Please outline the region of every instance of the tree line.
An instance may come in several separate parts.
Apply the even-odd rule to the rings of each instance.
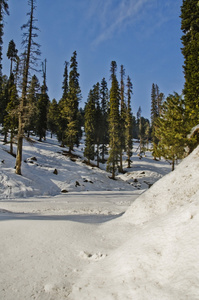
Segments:
[[[0,121],[3,128],[4,142],[10,142],[10,153],[13,154],[13,147],[14,137],[17,137],[16,173],[21,175],[22,150],[23,138],[34,134],[38,136],[40,141],[46,137],[46,131],[49,130],[56,135],[62,147],[67,146],[70,154],[73,150],[74,144],[78,146],[82,135],[82,128],[84,128],[85,136],[85,143],[84,156],[90,161],[95,159],[98,165],[107,161],[107,168],[112,174],[112,178],[115,178],[116,171],[123,172],[123,159],[125,154],[128,167],[131,167],[132,157],[133,139],[139,139],[138,150],[140,157],[145,152],[148,142],[152,141],[152,151],[154,159],[158,159],[162,156],[172,161],[172,170],[177,159],[184,157],[186,145],[192,151],[199,141],[198,135],[193,136],[191,140],[187,140],[187,135],[191,128],[199,123],[199,91],[198,48],[199,6],[196,0],[184,0],[181,9],[181,28],[183,33],[182,40],[183,47],[185,83],[182,96],[174,92],[165,99],[164,94],[160,92],[157,84],[153,83],[151,91],[151,122],[142,116],[141,106],[139,108],[137,114],[133,115],[131,107],[133,91],[133,85],[129,76],[126,77],[124,66],[120,65],[120,77],[118,81],[117,62],[112,61],[110,66],[111,86],[109,90],[105,78],[95,84],[89,91],[87,101],[84,108],[80,108],[79,104],[82,97],[79,82],[77,55],[76,51],[74,51],[69,62],[65,61],[62,88],[62,97],[57,103],[56,99],[49,100],[46,78],[46,59],[42,63],[42,73],[43,81],[41,85],[34,71],[39,67],[40,46],[36,41],[38,34],[35,16],[36,0],[28,0],[30,9],[27,23],[22,26],[23,34],[22,44],[24,52],[18,56],[18,51],[13,40],[8,44],[7,56],[10,61],[10,76],[2,75],[3,16],[10,13],[7,0],[1,0],[0,5]]]

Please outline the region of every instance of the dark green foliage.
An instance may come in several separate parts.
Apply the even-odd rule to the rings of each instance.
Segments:
[[[38,100],[37,105],[37,110],[38,112],[36,126],[36,134],[39,135],[39,141],[41,141],[43,137],[45,140],[46,135],[47,125],[47,115],[48,111],[49,99],[47,92],[46,77],[46,61],[45,59],[45,63],[43,66],[43,84],[41,88],[41,93]]]
[[[161,106],[164,99],[164,94],[159,92],[159,88],[157,84],[155,86],[154,82],[152,85],[151,96],[151,134],[153,147],[153,151],[152,153],[155,160],[159,155],[157,146],[159,141],[156,134],[156,128],[155,123],[161,112]]]
[[[13,68],[13,61],[16,61],[17,57],[18,49],[17,51],[16,46],[13,40],[12,39],[9,43],[7,54],[8,59],[12,60],[11,61],[10,71],[10,75],[12,74]]]
[[[71,58],[70,62],[70,66],[71,70],[69,76],[69,89],[68,94],[66,100],[66,104],[63,109],[66,116],[67,122],[67,128],[65,132],[66,145],[69,147],[69,152],[73,151],[74,144],[78,143],[77,142],[78,132],[78,108],[79,102],[81,98],[81,92],[79,84],[79,74],[77,68],[78,68],[77,59],[77,54],[75,50]]]
[[[26,122],[25,129],[28,133],[29,136],[30,131],[33,131],[35,134],[36,132],[36,128],[38,113],[38,102],[41,92],[40,84],[38,79],[35,74],[33,76],[27,91],[27,118]]]
[[[132,167],[131,166],[131,160],[133,144],[133,121],[131,109],[131,98],[133,91],[133,86],[130,78],[128,75],[127,82],[127,104],[126,121],[125,119],[126,125],[126,150],[127,156],[128,168]]]
[[[109,142],[108,123],[108,113],[109,115],[108,108],[108,104],[109,96],[107,84],[107,83],[104,77],[101,82],[100,90],[101,104],[101,123],[100,121],[101,135],[100,140],[101,146],[100,150],[101,148],[102,163],[106,162],[105,161],[105,154],[108,153],[107,146],[108,142]]]
[[[120,91],[118,81],[116,75],[116,73],[117,65],[115,61],[112,61],[111,66],[111,80],[112,80],[110,92],[110,104],[109,125],[109,140],[110,138],[109,145],[110,149],[109,150],[109,156],[107,164],[107,169],[112,172],[112,178],[115,179],[115,174],[118,164],[119,157],[120,153],[120,117],[119,107],[120,101]]]
[[[4,127],[4,118],[7,113],[6,112],[6,108],[8,104],[9,100],[8,95],[8,84],[9,80],[8,80],[7,76],[3,76],[1,79],[1,93],[0,98],[1,96],[0,107],[0,122]]]
[[[38,116],[37,114],[36,129],[36,133],[39,137],[39,141],[42,141],[43,137],[45,140],[46,135],[47,125],[47,115],[49,102],[49,98],[47,93],[46,90],[45,85],[42,85],[41,89],[41,93],[38,100],[37,106]]]
[[[6,113],[7,113],[4,119],[4,127],[7,133],[8,129],[10,132],[10,153],[13,154],[13,139],[17,132],[18,122],[18,113],[19,99],[17,91],[16,85],[14,82],[14,76],[12,73],[8,82],[8,97],[9,101],[6,108]]]
[[[94,160],[95,152],[95,131],[96,123],[95,116],[96,112],[95,107],[95,99],[93,94],[93,90],[90,90],[88,97],[88,100],[85,106],[85,123],[84,127],[86,139],[85,137],[85,146],[84,153],[85,157],[89,160],[90,163],[90,160]]]
[[[63,77],[64,77],[62,88],[63,92],[62,97],[58,104],[58,109],[57,126],[57,130],[56,130],[58,141],[61,142],[61,146],[64,147],[66,140],[66,136],[67,124],[68,124],[67,120],[67,116],[65,112],[65,108],[67,105],[67,100],[69,87],[68,78],[68,62],[65,62],[64,73]]]
[[[125,133],[126,127],[126,115],[127,111],[125,100],[125,87],[124,82],[125,74],[125,70],[123,65],[121,65],[120,76],[121,74],[120,89],[120,164],[119,171],[122,172],[123,172],[123,159],[122,154],[123,156],[123,150],[125,150],[126,144],[126,137]]]
[[[49,103],[49,107],[47,117],[47,124],[48,128],[51,132],[51,137],[52,139],[52,134],[57,132],[58,125],[58,121],[59,111],[57,102],[54,98],[51,103],[50,101]]]
[[[5,13],[9,15],[9,10],[8,1],[6,0],[0,0],[0,77],[2,77],[2,51],[3,41],[3,37],[4,31],[3,33],[4,21],[4,15]]]
[[[183,3],[181,7],[181,27],[183,34],[182,38],[181,38],[183,46],[182,49],[182,53],[184,57],[184,69],[185,81],[184,90],[186,114],[186,126],[189,130],[196,125],[199,124],[199,4],[198,0],[183,0]]]
[[[184,126],[185,112],[184,106],[184,102],[181,97],[176,93],[173,95],[169,95],[164,103],[163,103],[160,116],[156,119],[155,124],[156,130],[156,134],[159,141],[158,146],[158,150],[161,156],[172,161],[172,170],[174,170],[174,166],[176,159],[180,159],[184,156],[184,152],[186,140],[186,130]]]

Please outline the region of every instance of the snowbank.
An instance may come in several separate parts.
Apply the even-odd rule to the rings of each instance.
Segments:
[[[199,237],[198,233],[199,221],[199,147],[180,164],[176,170],[160,180],[149,190],[136,199],[135,201],[127,211],[121,218],[103,225],[103,229],[112,242],[116,241],[117,246],[106,258],[93,268],[86,273],[85,278],[80,280],[74,287],[69,299],[79,299],[83,300],[90,299],[111,299],[158,300],[183,300],[188,299],[195,300],[199,299],[199,266],[198,262],[199,248]]]
[[[175,171],[165,176],[160,180],[155,183],[147,192],[142,194],[133,204],[126,212],[125,216],[128,220],[137,225],[148,221],[156,216],[168,213],[170,211],[193,202],[195,200],[199,200],[199,146],[195,150],[178,165]]]

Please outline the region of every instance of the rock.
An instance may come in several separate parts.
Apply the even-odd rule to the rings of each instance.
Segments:
[[[58,175],[58,172],[56,168],[53,172],[53,174]]]
[[[60,191],[63,193],[68,193],[68,191],[64,189]]]
[[[35,161],[37,161],[37,158],[35,157],[31,157],[30,160]]]

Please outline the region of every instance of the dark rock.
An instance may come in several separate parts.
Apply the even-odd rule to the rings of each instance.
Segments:
[[[53,172],[53,174],[58,175],[58,172],[56,168]]]

